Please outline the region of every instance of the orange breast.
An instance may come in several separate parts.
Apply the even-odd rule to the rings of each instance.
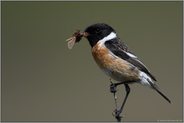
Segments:
[[[99,47],[99,45],[97,45],[93,47],[92,50],[92,54],[94,58],[98,65],[102,68],[109,66],[111,63],[112,65],[112,57],[111,59],[108,55],[109,51],[105,48],[103,47]]]
[[[138,81],[139,79],[138,73],[139,73],[137,68],[134,67],[126,61],[112,54],[104,45],[100,45],[98,42],[92,49],[92,54],[96,62],[101,69],[108,75],[112,78],[118,81],[135,81],[133,80]]]

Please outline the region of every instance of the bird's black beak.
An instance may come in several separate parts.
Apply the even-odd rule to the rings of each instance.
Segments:
[[[87,38],[89,35],[89,33],[85,32],[82,33],[83,37]]]

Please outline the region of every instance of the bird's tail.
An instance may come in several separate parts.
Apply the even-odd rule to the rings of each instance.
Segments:
[[[149,83],[153,89],[157,91],[160,95],[170,103],[171,103],[170,99],[161,92],[156,84],[153,84],[153,83],[149,81]]]

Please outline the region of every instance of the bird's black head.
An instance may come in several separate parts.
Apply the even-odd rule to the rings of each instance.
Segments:
[[[99,23],[91,25],[90,26],[86,28],[84,32],[87,33],[86,39],[87,38],[89,42],[92,47],[100,40],[107,36],[112,32],[115,32],[115,30],[110,26],[106,24],[102,23]]]

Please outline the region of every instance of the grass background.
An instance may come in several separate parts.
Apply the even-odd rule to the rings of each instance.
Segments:
[[[109,79],[97,66],[93,60],[88,42],[84,39],[71,50],[67,50],[67,43],[64,41],[77,29],[83,30],[89,25],[100,22],[104,22],[115,28],[118,33],[119,37],[123,39],[129,47],[146,65],[157,78],[159,87],[171,99],[172,104],[167,103],[162,97],[152,90],[146,87],[137,84],[131,85],[131,92],[124,110],[124,121],[147,121],[170,120],[182,120],[182,25],[182,2],[9,2],[1,1],[2,41],[2,96],[2,121],[116,121],[111,114],[114,109],[114,103],[113,96],[109,91]],[[125,92],[124,87],[119,87],[119,99]]]

